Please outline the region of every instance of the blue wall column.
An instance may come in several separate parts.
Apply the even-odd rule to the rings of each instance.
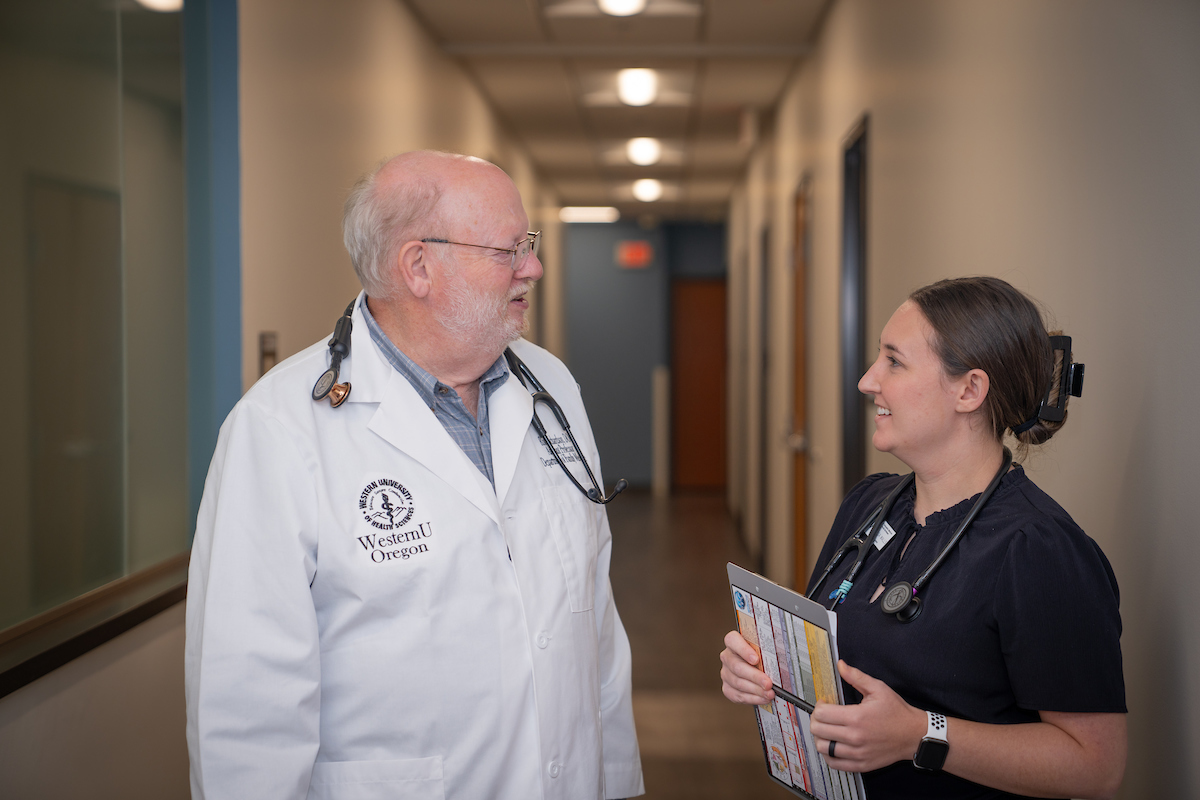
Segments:
[[[241,394],[240,162],[238,116],[238,33],[236,0],[187,0],[183,12],[188,281],[188,452],[190,517],[193,525],[220,425]]]

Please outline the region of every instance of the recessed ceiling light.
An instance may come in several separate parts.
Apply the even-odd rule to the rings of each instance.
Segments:
[[[623,69],[618,72],[618,98],[627,105],[636,106],[645,106],[654,102],[658,93],[658,76],[656,71],[652,69],[637,68],[633,69]]]
[[[632,191],[635,198],[640,201],[645,202],[653,202],[659,200],[663,194],[663,186],[660,180],[652,179],[640,179],[633,183]]]
[[[662,155],[662,145],[658,139],[650,137],[639,137],[628,140],[626,147],[626,154],[629,161],[635,165],[646,166],[658,163]]]
[[[559,221],[566,223],[607,223],[616,222],[621,215],[616,207],[598,206],[596,207],[564,207],[559,210]]]
[[[646,8],[647,0],[598,0],[598,6],[603,13],[614,16],[628,16],[635,15],[642,12]]]
[[[183,9],[184,0],[137,0],[137,3],[150,10],[160,12],[177,12]]]

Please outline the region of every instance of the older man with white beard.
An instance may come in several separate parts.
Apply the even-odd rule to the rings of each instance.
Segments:
[[[611,539],[604,507],[575,484],[590,485],[586,467],[599,477],[599,458],[576,384],[559,360],[523,339],[530,288],[543,272],[516,187],[500,169],[476,158],[416,151],[396,157],[358,183],[346,204],[344,238],[364,291],[351,305],[328,344],[320,342],[272,369],[234,408],[222,428],[199,513],[189,586],[186,650],[188,737],[194,798],[621,798],[643,793],[630,696],[630,653],[608,580]],[[574,433],[573,441],[540,402],[546,436],[536,433],[531,374],[558,402]]]

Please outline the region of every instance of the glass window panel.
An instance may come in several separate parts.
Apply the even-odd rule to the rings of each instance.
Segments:
[[[7,343],[9,390],[0,394],[0,509],[0,630],[109,581],[186,550],[188,529],[186,483],[186,286],[179,14],[159,14],[126,0],[10,0],[0,5],[0,336]]]
[[[121,15],[123,179],[128,461],[128,508],[127,569],[134,572],[188,548],[187,424],[186,257],[182,125],[181,14],[153,12],[129,2]]]

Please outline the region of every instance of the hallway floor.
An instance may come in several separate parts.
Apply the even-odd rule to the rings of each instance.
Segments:
[[[646,492],[629,492],[608,507],[614,542],[611,577],[615,599],[632,646],[634,706],[648,800],[751,800],[796,797],[768,778],[752,709],[727,702],[720,691],[719,660],[724,634],[735,624],[726,575],[727,561],[755,568],[726,513],[722,494],[685,494],[658,501]]]

